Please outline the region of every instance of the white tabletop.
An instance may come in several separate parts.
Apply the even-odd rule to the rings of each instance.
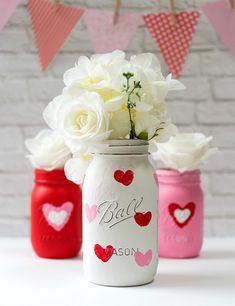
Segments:
[[[32,252],[29,239],[2,238],[0,242],[0,306],[7,306],[92,306],[140,306],[163,306],[167,305],[176,306],[211,306],[235,305],[235,239],[224,238],[218,239],[206,239],[201,256],[195,259],[181,260],[160,259],[158,272],[153,283],[144,286],[124,288],[103,287],[88,283],[84,278],[82,270],[82,257],[68,260],[48,260],[39,258]]]

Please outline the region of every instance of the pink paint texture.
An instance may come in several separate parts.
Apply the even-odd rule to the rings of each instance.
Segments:
[[[159,256],[173,258],[186,258],[198,256],[202,247],[203,237],[203,194],[200,185],[200,171],[197,170],[185,172],[181,174],[178,171],[161,169],[157,171],[157,178],[159,186]],[[173,203],[177,204],[177,209],[174,216],[169,210],[169,206]],[[191,207],[194,207],[193,211]]]

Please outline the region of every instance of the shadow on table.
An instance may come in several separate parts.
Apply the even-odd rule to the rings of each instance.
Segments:
[[[155,278],[154,282],[151,283],[147,285],[150,288],[162,288],[160,289],[167,288],[181,288],[179,287],[186,288],[197,288],[197,290],[200,288],[209,289],[215,290],[216,288],[221,289],[222,287],[226,288],[230,287],[234,288],[235,277],[231,276],[226,277],[221,277],[220,275],[216,276],[213,274],[214,275],[196,274],[176,274],[178,275],[170,274],[158,274]]]
[[[183,259],[183,261],[198,261],[199,265],[197,270],[193,273],[182,271],[182,275],[179,270],[178,274],[168,273],[157,273],[154,282],[148,284],[149,288],[180,288],[178,287],[195,288],[217,289],[222,288],[235,288],[235,278],[234,269],[230,269],[229,267],[233,268],[235,256],[235,251],[231,250],[214,250],[212,251],[203,251],[199,257],[190,259]],[[207,274],[203,269],[205,263],[208,259],[208,265],[210,260],[212,264],[209,269]],[[227,275],[221,275],[221,263],[226,271],[227,269]],[[176,263],[180,265],[181,259],[173,259]],[[202,264],[203,260],[202,270],[200,272],[200,261]],[[226,261],[226,267],[222,262]],[[217,273],[214,272],[217,270]]]
[[[206,251],[202,252],[202,253],[199,258],[204,259],[235,259],[235,251],[217,250],[213,250],[215,251]]]

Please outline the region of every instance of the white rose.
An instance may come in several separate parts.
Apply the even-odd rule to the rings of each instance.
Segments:
[[[175,136],[171,137],[169,141],[165,143],[160,143],[156,144],[158,150],[156,153],[152,153],[152,158],[155,160],[160,160],[164,163],[166,167],[177,170],[181,172],[188,170],[193,170],[199,167],[200,163],[205,162],[208,157],[218,149],[214,148],[209,148],[209,143],[212,139],[212,137],[207,137],[200,133],[179,133]]]
[[[43,113],[44,119],[51,128],[59,132],[65,139],[66,144],[68,145],[72,153],[82,150],[87,150],[85,148],[108,138],[110,134],[109,127],[109,117],[104,107],[104,103],[101,97],[96,93],[86,91],[82,91],[76,98],[72,99],[65,95],[58,96],[47,106]]]
[[[35,168],[42,169],[49,171],[54,169],[63,168],[66,161],[71,158],[71,154],[69,148],[65,145],[63,137],[53,131],[49,130],[43,130],[37,134],[35,138],[26,139],[25,144],[29,151],[30,151],[31,155],[26,155],[30,160],[32,164]]]
[[[106,106],[108,111],[115,111],[121,109],[124,102],[123,99],[122,88],[124,80],[123,76],[123,72],[125,72],[128,66],[128,63],[125,59],[125,52],[117,50],[110,53],[93,55],[90,59],[84,56],[79,57],[78,62],[75,67],[70,69],[64,73],[64,82],[66,86],[63,91],[63,93],[71,96],[72,97],[76,96],[81,90],[87,90],[91,92],[97,92],[102,98],[106,102]]]

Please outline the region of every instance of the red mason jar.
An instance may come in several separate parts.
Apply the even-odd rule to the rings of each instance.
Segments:
[[[67,179],[64,173],[64,170],[59,170],[47,171],[39,169],[35,169],[35,185],[31,194],[31,241],[34,250],[38,256],[46,258],[68,258],[76,256],[80,250],[82,242],[82,195],[80,187]]]

